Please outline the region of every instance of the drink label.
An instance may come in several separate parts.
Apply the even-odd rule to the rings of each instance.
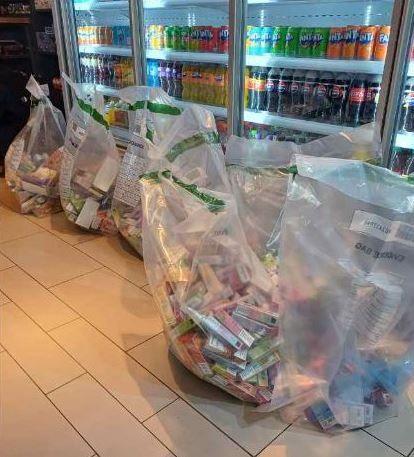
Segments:
[[[332,44],[338,44],[342,42],[344,38],[343,32],[338,31],[334,31],[336,32],[331,33],[329,38],[329,42]]]
[[[305,82],[303,88],[303,93],[306,94],[312,93],[313,89],[313,83],[309,83]]]
[[[284,81],[280,80],[278,86],[278,91],[280,94],[287,93],[289,90],[289,83]]]
[[[316,88],[316,95],[319,97],[324,97],[327,95],[328,89],[326,85],[322,83],[320,84],[318,84]]]
[[[291,87],[291,93],[294,94],[298,93],[300,89],[300,84],[297,82],[292,82]]]
[[[365,95],[366,91],[365,88],[351,88],[350,95],[350,102],[353,103],[363,103],[365,99]]]
[[[369,44],[373,42],[375,37],[373,33],[371,32],[365,32],[359,35],[359,43],[364,45]]]
[[[348,44],[353,44],[357,42],[359,34],[359,31],[356,29],[350,29],[352,30],[347,30],[345,33],[345,42]]]
[[[248,90],[254,90],[255,86],[255,79],[253,78],[249,78],[248,81]]]
[[[266,80],[256,79],[254,89],[257,91],[262,92],[266,90]]]
[[[378,103],[379,101],[379,97],[380,91],[379,87],[372,87],[367,89],[366,94],[365,101],[368,102],[373,102]]]
[[[334,99],[339,99],[344,97],[345,91],[346,86],[342,85],[333,85],[331,93],[331,97]]]
[[[272,92],[275,88],[275,84],[274,81],[270,80],[267,80],[266,85],[266,89],[268,92]]]
[[[377,40],[378,40],[378,43],[382,45],[388,45],[389,41],[389,34],[385,33],[380,33]]]
[[[414,106],[414,92],[406,92],[404,99],[404,106],[407,107]]]
[[[289,43],[294,40],[294,37],[292,33],[288,32],[286,36],[286,43]]]

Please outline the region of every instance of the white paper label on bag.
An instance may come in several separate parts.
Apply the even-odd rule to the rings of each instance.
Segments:
[[[396,242],[414,247],[414,226],[400,221],[393,221],[375,214],[359,210],[355,210],[349,230],[379,239],[385,242]]]
[[[22,189],[31,193],[39,195],[48,196],[48,190],[46,187],[42,187],[35,184],[24,181],[21,181],[21,183]]]
[[[76,221],[76,224],[87,229],[89,229],[96,216],[96,214],[99,208],[99,202],[98,202],[91,198],[87,198],[81,211]]]
[[[104,192],[108,192],[110,188],[115,180],[119,170],[119,165],[118,161],[111,157],[107,156],[95,177],[93,184],[95,188]]]

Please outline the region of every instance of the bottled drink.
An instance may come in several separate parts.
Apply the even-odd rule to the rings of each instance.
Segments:
[[[182,99],[187,100],[189,99],[189,82],[190,66],[186,63],[184,63],[182,67]]]
[[[337,76],[332,88],[331,96],[330,122],[340,125],[345,122],[345,115],[348,98],[349,94],[349,90],[351,81],[351,76],[345,73],[341,73],[337,75]]]
[[[252,110],[256,109],[256,100],[255,83],[257,68],[258,67],[251,67],[250,69],[247,88],[248,94],[248,108]]]
[[[200,65],[197,64],[192,67],[191,84],[191,100],[195,101],[199,101],[200,96],[199,92],[200,82],[202,79],[202,70]]]
[[[271,112],[277,112],[278,106],[278,87],[280,74],[280,70],[276,68],[271,68],[268,74],[266,84],[266,90],[267,94],[266,99],[267,97],[266,111]]]
[[[296,117],[300,117],[302,113],[303,105],[303,88],[305,77],[305,71],[299,69],[294,72],[291,87],[291,114]]]
[[[329,114],[330,108],[332,87],[334,82],[334,75],[330,72],[323,72],[320,76],[319,82],[316,84],[313,97],[313,105],[315,108],[315,117],[322,119],[329,118]]]
[[[173,96],[174,91],[173,74],[172,75],[173,63],[171,62],[167,62],[166,69],[166,73],[167,89],[166,91],[168,95]]]
[[[295,57],[298,55],[299,49],[299,37],[301,29],[300,27],[289,27],[287,30],[286,36],[285,51],[285,55],[291,57]]]
[[[305,79],[303,86],[302,93],[302,116],[305,117],[310,118],[314,117],[315,111],[313,104],[313,96],[316,85],[318,81],[318,72],[311,70],[306,72]]]
[[[346,117],[346,123],[350,126],[356,127],[360,124],[362,115],[366,92],[366,85],[365,76],[361,74],[357,74],[353,80],[350,86]]]
[[[380,88],[382,79],[381,75],[373,75],[367,79],[367,85],[365,97],[364,108],[362,116],[362,123],[366,124],[374,121],[379,100],[380,92]]]
[[[312,57],[313,41],[314,33],[314,29],[305,27],[301,29],[299,37],[299,48],[298,53],[299,57]]]
[[[244,93],[244,108],[248,108],[249,100],[249,79],[250,71],[248,67],[245,67],[244,74],[244,86],[245,84]]]
[[[179,99],[183,98],[182,97],[183,88],[182,81],[182,66],[183,65],[178,62],[174,62],[172,69],[173,89],[173,96]]]
[[[286,114],[290,113],[291,109],[291,87],[293,76],[293,70],[289,69],[282,69],[279,80],[277,92],[278,92],[278,104],[277,113],[282,114]]]
[[[225,91],[226,87],[226,67],[218,64],[215,74],[216,100],[217,105],[221,106],[225,106],[226,102],[226,95]]]
[[[168,83],[166,77],[166,61],[160,60],[158,63],[158,77],[160,82],[160,86],[166,93],[168,90]]]
[[[401,108],[400,123],[400,129],[409,132],[414,132],[414,78],[409,78],[406,82],[403,99],[403,103]]]
[[[266,67],[259,67],[255,80],[256,104],[256,110],[262,111],[266,110],[266,84],[267,76],[268,72]]]

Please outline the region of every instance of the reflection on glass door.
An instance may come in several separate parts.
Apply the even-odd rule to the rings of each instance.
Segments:
[[[245,100],[244,129],[246,137],[294,141],[298,143],[304,143],[322,136],[357,127],[374,121],[379,101],[381,84],[390,33],[390,25],[393,6],[393,1],[312,1],[285,0],[276,2],[249,0],[246,39]]]

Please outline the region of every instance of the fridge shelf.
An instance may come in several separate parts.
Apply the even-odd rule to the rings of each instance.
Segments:
[[[346,60],[323,59],[275,56],[271,55],[257,56],[248,55],[246,58],[246,66],[273,67],[300,69],[340,72],[374,74],[382,74],[384,70],[384,62],[380,61]]]
[[[214,116],[220,117],[227,118],[227,109],[223,107],[211,105],[207,105],[195,102],[187,101],[186,101],[175,99],[175,102],[177,106],[184,109],[190,105],[198,105],[212,112]]]
[[[97,45],[79,45],[79,53],[96,54],[114,55],[119,56],[127,56],[132,57],[132,49],[129,47],[119,46]]]
[[[210,63],[227,64],[228,60],[228,54],[210,53],[203,53],[179,51],[157,50],[151,49],[147,49],[146,54],[147,58],[161,60],[167,60],[182,61],[204,63]]]
[[[405,132],[407,133],[398,133],[396,136],[396,141],[395,145],[398,147],[408,149],[413,149],[414,151],[414,133],[410,132]]]
[[[164,8],[172,6],[183,6],[187,7],[198,6],[206,6],[205,0],[148,0],[144,0],[143,5],[145,9],[155,9]],[[228,4],[227,0],[209,0],[207,4]]]
[[[129,10],[129,0],[122,0],[102,1],[90,0],[88,1],[74,2],[75,10],[80,11],[86,11],[107,10]]]
[[[354,128],[340,125],[329,124],[321,122],[309,121],[302,119],[293,118],[280,116],[264,112],[257,112],[246,110],[244,112],[244,121],[256,123],[257,124],[272,125],[284,128],[324,135],[332,135],[341,132],[354,130]]]

